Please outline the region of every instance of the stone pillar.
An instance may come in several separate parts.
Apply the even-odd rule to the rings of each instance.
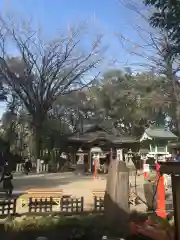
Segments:
[[[49,166],[50,165],[46,164],[46,172],[50,171],[49,170]]]
[[[123,149],[117,149],[117,158],[119,161],[123,161]]]
[[[79,155],[79,158],[76,165],[76,173],[79,174],[84,174],[85,172],[84,158],[84,154],[83,153]]]
[[[16,172],[20,171],[19,170],[19,164],[16,164]]]
[[[16,172],[23,172],[23,164],[22,163],[18,163],[17,165],[16,163]]]
[[[125,237],[128,232],[129,232],[128,222],[130,209],[129,208],[129,172],[127,167],[126,166],[125,162],[115,160],[110,163],[107,181],[105,196],[105,215],[107,223],[111,228],[115,230],[114,227],[118,228]]]
[[[39,173],[40,171],[40,166],[41,164],[40,159],[37,159],[37,161],[36,172]]]
[[[88,172],[90,172],[91,168],[91,152],[89,150],[88,155]]]

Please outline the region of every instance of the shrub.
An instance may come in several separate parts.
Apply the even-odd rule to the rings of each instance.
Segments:
[[[13,220],[9,222],[7,222],[5,226],[7,230],[9,230],[17,232],[31,230],[44,230],[48,229],[53,228],[58,224],[59,219],[55,218],[57,217],[47,216],[25,216],[27,217],[20,218],[16,218]]]
[[[21,218],[17,218],[13,220],[6,223],[6,232],[10,235],[10,239],[16,239],[21,240],[27,239],[25,240],[33,239],[39,236],[44,236],[50,239],[70,239],[68,240],[77,239],[92,239],[96,240],[97,239],[101,239],[102,236],[107,233],[107,231],[104,225],[104,217],[101,215],[90,215],[86,216],[73,216],[69,217],[59,216],[45,216],[41,217],[33,216],[28,216]]]
[[[17,232],[29,230],[45,230],[55,228],[59,228],[64,227],[68,228],[72,227],[87,228],[94,228],[92,227],[104,228],[104,220],[102,215],[98,215],[78,216],[71,216],[67,217],[63,216],[54,216],[48,215],[50,216],[25,216],[20,218],[16,218],[13,220],[8,221],[5,223],[5,227],[7,230],[11,230]]]

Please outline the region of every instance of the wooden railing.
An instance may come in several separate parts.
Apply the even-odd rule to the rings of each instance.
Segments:
[[[81,213],[85,212],[84,205],[84,197],[75,197],[70,195],[66,195],[61,192],[63,191],[43,190],[35,190],[31,189],[28,193],[24,195],[19,198],[9,199],[0,199],[0,218],[4,218],[10,215],[12,216],[19,215],[19,204],[21,209],[25,209],[22,214],[46,214],[53,213],[57,214],[59,213],[65,215],[81,214]],[[88,210],[91,212],[104,212],[104,191],[93,191],[92,201],[93,205],[91,209]]]

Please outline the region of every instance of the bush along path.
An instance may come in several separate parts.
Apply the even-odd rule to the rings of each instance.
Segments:
[[[7,221],[0,233],[1,235],[1,240],[34,240],[39,237],[43,237],[49,240],[71,240],[75,239],[82,240],[80,239],[98,240],[102,239],[102,237],[109,234],[108,230],[105,226],[104,221],[104,216],[99,214],[100,215],[91,215],[85,216],[74,216],[70,217],[56,216],[41,216],[39,217],[35,216],[18,218],[18,219]]]
[[[174,240],[174,235],[173,220],[170,221],[154,216],[147,217],[147,215],[138,214],[130,220],[130,236],[123,238],[120,233],[120,228],[118,234],[114,235],[114,229],[110,229],[105,225],[104,216],[103,214],[92,215],[92,214],[85,216],[73,216],[69,217],[59,216],[26,216],[17,218],[13,220],[9,219],[4,225],[0,225],[0,230],[1,240],[36,240],[34,239],[43,240],[60,240],[99,240],[103,239],[110,240],[120,239],[131,240]],[[118,223],[116,227],[118,228]]]

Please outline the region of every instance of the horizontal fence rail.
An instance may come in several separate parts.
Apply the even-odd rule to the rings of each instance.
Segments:
[[[17,202],[20,205],[21,209],[26,209],[23,214],[32,214],[32,215],[36,214],[53,213],[58,214],[58,213],[66,215],[76,214],[85,212],[84,205],[84,197],[76,197],[69,195],[63,195],[58,197],[56,196],[34,196],[36,197],[30,196],[25,198],[19,199],[1,199],[0,202],[0,218],[4,218],[10,215],[19,215],[18,207],[17,206]],[[89,210],[92,212],[103,212],[104,210],[104,195],[98,196],[100,195],[93,194],[93,198],[92,199],[93,205],[91,209]]]
[[[61,197],[59,193],[59,195],[44,196],[40,194],[40,195],[31,196],[26,196],[26,198],[20,200],[20,199],[13,198],[15,199],[0,199],[0,218],[4,218],[8,216],[14,216],[19,215],[18,207],[20,204],[22,209],[26,209],[23,214],[33,214],[31,215],[37,214],[52,213],[58,214],[58,213],[66,215],[76,214],[80,214],[86,211],[85,210],[84,206],[85,202],[84,201],[84,197],[75,197],[70,195],[66,195],[62,194]],[[91,209],[88,209],[92,212],[99,213],[103,213],[104,211],[104,191],[93,191],[92,198],[92,204],[93,202]],[[171,199],[170,201],[166,201],[166,212],[168,213],[173,211],[173,207]]]

